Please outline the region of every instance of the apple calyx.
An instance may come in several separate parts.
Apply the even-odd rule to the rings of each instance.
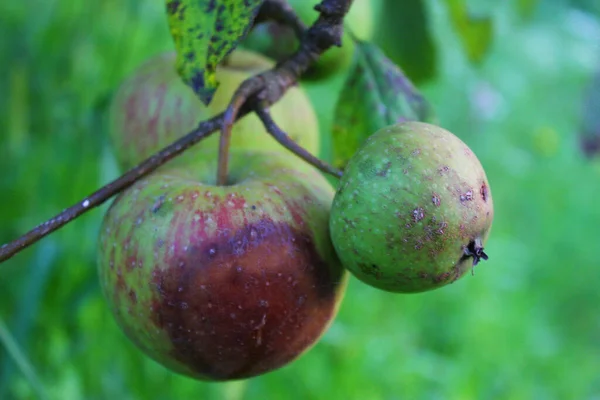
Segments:
[[[481,239],[477,239],[473,240],[464,248],[464,252],[463,259],[470,257],[474,258],[473,259],[473,268],[482,260],[488,260],[489,256],[484,252],[484,247],[482,246]]]

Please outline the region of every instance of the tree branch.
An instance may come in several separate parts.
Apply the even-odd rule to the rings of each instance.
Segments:
[[[354,0],[324,0],[314,8],[321,13],[319,18],[306,32],[296,53],[273,69],[246,80],[236,92],[226,112],[203,122],[194,130],[141,163],[115,180],[60,213],[53,218],[39,225],[18,239],[0,247],[0,263],[7,260],[22,250],[92,209],[99,206],[109,199],[132,185],[193,145],[220,129],[222,133],[219,154],[219,175],[227,175],[228,143],[232,124],[251,110],[245,105],[250,97],[267,107],[278,101],[291,86],[295,85],[302,74],[318,59],[320,55],[332,46],[340,46],[343,29],[343,20]]]

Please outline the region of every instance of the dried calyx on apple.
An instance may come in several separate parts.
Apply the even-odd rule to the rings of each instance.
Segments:
[[[284,366],[308,350],[325,332],[335,316],[344,293],[348,276],[335,254],[328,232],[329,213],[334,193],[333,188],[318,171],[300,159],[280,154],[234,151],[230,156],[229,185],[215,186],[217,157],[197,158],[194,153],[185,154],[135,184],[116,198],[104,219],[99,244],[99,273],[102,289],[118,324],[130,339],[151,358],[174,371],[198,379],[220,381],[252,377]]]
[[[492,196],[489,183],[482,165],[471,149],[455,135],[435,125],[418,122],[404,122],[383,128],[371,135],[349,161],[339,184],[331,211],[330,225],[332,240],[343,265],[363,282],[386,291],[410,293],[435,289],[456,281],[487,256],[483,248],[489,235],[494,215]]]

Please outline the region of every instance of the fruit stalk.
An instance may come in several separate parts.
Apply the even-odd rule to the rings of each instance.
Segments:
[[[313,155],[289,137],[276,123],[271,116],[269,111],[266,107],[260,106],[255,109],[255,111],[265,126],[268,132],[283,146],[308,163],[314,166],[324,173],[332,175],[338,178],[342,177],[342,171],[321,160]]]

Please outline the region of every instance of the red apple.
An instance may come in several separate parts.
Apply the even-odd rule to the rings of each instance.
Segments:
[[[248,153],[231,154],[229,182],[227,186],[215,186],[216,159],[211,157],[191,163],[187,154],[140,181],[117,197],[104,219],[99,244],[99,274],[104,294],[119,325],[130,339],[150,357],[176,372],[199,379],[220,381],[252,377],[285,366],[309,349],[325,332],[335,316],[346,286],[347,275],[341,266],[329,237],[328,221],[334,190],[319,172],[301,160],[275,153]]]

